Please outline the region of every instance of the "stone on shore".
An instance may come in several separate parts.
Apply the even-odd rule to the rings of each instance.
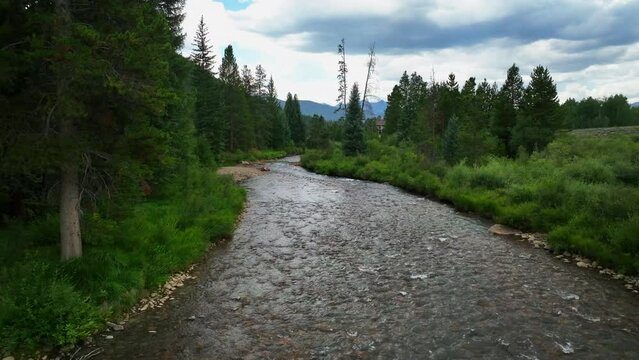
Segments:
[[[521,234],[521,231],[499,224],[495,224],[489,228],[488,231],[493,234],[497,235],[504,236],[516,235]]]

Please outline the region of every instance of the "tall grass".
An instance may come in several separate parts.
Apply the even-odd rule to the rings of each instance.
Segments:
[[[146,200],[126,209],[123,216],[113,219],[98,211],[84,216],[84,231],[85,253],[82,258],[62,263],[58,259],[58,220],[54,215],[29,224],[15,224],[0,231],[0,335],[0,349],[32,351],[39,348],[72,344],[101,328],[106,319],[118,316],[121,312],[135,304],[142,295],[165,281],[173,273],[183,269],[189,264],[201,257],[210,242],[232,235],[235,221],[243,206],[244,192],[228,179],[219,177],[209,170],[192,169],[188,176],[168,187],[162,196]]]
[[[349,158],[342,155],[337,146],[329,152],[309,152],[302,157],[302,165],[311,170],[324,174],[353,177],[389,183],[411,191],[440,198],[463,210],[477,213],[503,223],[526,230],[548,232],[550,245],[557,251],[567,250],[587,256],[624,273],[639,274],[639,177],[639,138],[620,135],[608,138],[564,135],[553,142],[542,152],[516,160],[494,157],[485,158],[476,165],[461,163],[451,167],[420,157],[412,148],[387,145],[375,140],[369,143],[367,154]]]

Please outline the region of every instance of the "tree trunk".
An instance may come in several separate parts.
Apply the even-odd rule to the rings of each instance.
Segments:
[[[365,104],[368,93],[367,95],[369,81],[374,70],[375,64],[376,63],[375,58],[375,43],[374,43],[370,46],[369,53],[369,60],[367,64],[367,74],[364,89],[361,108],[365,119]]]
[[[79,179],[77,165],[71,161],[68,161],[61,166],[61,172],[60,213],[61,256],[63,260],[82,256],[82,247],[80,223]]]
[[[80,224],[80,188],[78,170],[78,163],[73,154],[63,154],[62,163],[60,169],[60,226],[61,248],[61,258],[65,260],[82,255],[82,246]],[[58,37],[63,38],[68,35],[71,18],[69,6],[69,0],[55,0],[56,9]],[[76,132],[74,123],[62,110],[61,113],[59,134],[60,138],[66,141],[73,138]],[[64,71],[58,70],[56,77],[58,102],[63,102],[68,92],[69,80]]]

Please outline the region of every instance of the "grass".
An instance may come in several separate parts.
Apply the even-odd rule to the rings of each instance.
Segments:
[[[73,344],[102,328],[106,320],[114,318],[133,305],[150,290],[165,282],[171,274],[184,269],[202,256],[210,242],[232,235],[236,219],[242,209],[245,195],[243,190],[224,177],[219,177],[210,170],[194,169],[185,179],[168,187],[163,196],[145,200],[129,207],[116,218],[105,215],[106,211],[85,214],[83,219],[84,257],[66,262],[59,262],[58,219],[53,215],[28,224],[14,224],[0,230],[0,348],[9,351],[27,351]]]
[[[250,161],[267,160],[278,159],[286,156],[290,154],[299,153],[301,152],[301,149],[291,149],[287,150],[254,150],[246,152],[223,153],[217,156],[217,161],[220,166],[228,166],[237,164],[243,161]]]
[[[337,146],[327,152],[309,151],[302,158],[302,165],[313,171],[330,175],[345,176],[388,183],[411,191],[445,200],[461,210],[477,213],[501,223],[530,231],[541,231],[549,234],[549,243],[557,251],[568,251],[581,254],[626,274],[639,274],[639,166],[639,137],[632,135],[617,135],[605,137],[566,134],[557,139],[542,152],[516,160],[494,157],[485,158],[476,165],[470,165],[463,162],[451,167],[439,162],[432,162],[420,156],[410,146],[398,147],[375,141],[369,142],[367,154],[354,157],[344,157]]]

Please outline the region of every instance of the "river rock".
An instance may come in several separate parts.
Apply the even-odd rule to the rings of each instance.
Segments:
[[[8,356],[6,357],[5,357],[1,360],[14,360],[16,359],[12,356]]]
[[[110,322],[107,322],[107,324],[112,330],[116,331],[120,331],[124,330],[124,327],[122,325]]]
[[[577,266],[581,268],[586,268],[591,267],[588,264],[582,261],[580,261],[576,263]]]
[[[489,228],[488,231],[493,234],[503,236],[516,235],[521,233],[521,231],[499,224],[495,224]]]

